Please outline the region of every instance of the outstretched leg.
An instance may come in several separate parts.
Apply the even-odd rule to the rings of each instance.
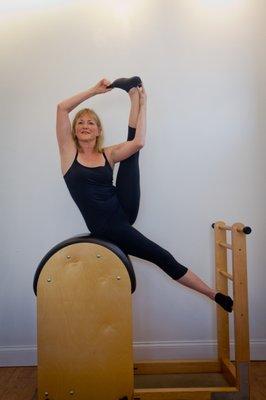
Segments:
[[[135,222],[138,213],[140,200],[140,183],[139,160],[139,151],[126,159],[120,162],[116,180],[117,194],[122,207],[126,214],[131,225]],[[139,94],[137,88],[133,88],[129,90],[129,94],[131,102],[131,106],[128,127],[128,136],[127,141],[134,140],[139,111]]]
[[[190,270],[188,270],[186,274],[178,280],[179,283],[183,285],[199,292],[205,295],[210,298],[210,299],[215,300],[215,296],[216,292],[207,285],[196,275]]]
[[[225,309],[227,312],[232,312],[233,302],[231,298],[211,288],[194,273],[189,269],[178,262],[171,253],[146,237],[143,234],[127,223],[113,222],[108,228],[103,235],[103,238],[108,240],[117,245],[126,254],[132,255],[152,262],[158,266],[173,279],[179,283],[200,293],[205,295]]]

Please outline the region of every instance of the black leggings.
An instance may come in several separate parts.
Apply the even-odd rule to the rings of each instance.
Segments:
[[[139,151],[134,154],[128,158],[120,162],[116,180],[116,185],[117,193],[120,203],[128,218],[130,224],[133,225],[137,217],[138,212],[139,208],[140,198],[140,183],[139,160]],[[133,140],[134,138],[136,129],[128,126],[128,141]]]
[[[172,278],[176,280],[182,277],[189,270],[176,261],[174,257],[169,252],[147,238],[135,228],[131,226],[135,221],[139,210],[140,194],[140,177],[138,159],[139,161],[139,151],[128,158],[120,162],[116,182],[117,194],[122,207],[129,220],[125,222],[124,213],[119,219],[119,215],[115,215],[115,220],[110,222],[108,227],[101,236],[114,243],[123,250],[125,254],[135,256],[148,261],[152,262],[158,266]],[[132,140],[135,135],[135,128],[128,127],[128,140]]]

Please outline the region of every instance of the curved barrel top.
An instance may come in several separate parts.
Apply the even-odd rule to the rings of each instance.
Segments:
[[[59,250],[69,245],[77,243],[93,243],[98,244],[107,248],[117,255],[120,258],[128,272],[130,278],[131,284],[131,293],[135,292],[136,286],[136,280],[134,270],[131,262],[127,255],[116,245],[110,242],[97,238],[98,237],[91,234],[80,234],[65,240],[59,243],[52,248],[42,259],[38,266],[34,276],[33,285],[33,289],[36,296],[37,294],[37,285],[39,276],[45,264],[50,258],[54,254]]]

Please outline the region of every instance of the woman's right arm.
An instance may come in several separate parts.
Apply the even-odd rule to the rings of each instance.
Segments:
[[[89,98],[98,94],[104,93],[113,89],[111,88],[107,89],[107,87],[111,82],[106,79],[101,79],[96,85],[89,89],[71,97],[57,104],[57,109],[56,130],[58,143],[60,150],[73,144],[73,140],[71,134],[71,125],[70,120],[68,114],[76,107],[81,103]]]

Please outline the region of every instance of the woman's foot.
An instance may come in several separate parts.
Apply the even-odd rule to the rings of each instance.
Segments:
[[[140,78],[141,77],[135,76],[134,77],[128,78],[121,78],[117,79],[108,86],[107,88],[119,88],[124,90],[128,92],[131,88],[139,86],[142,86],[142,82]]]
[[[233,301],[230,296],[225,295],[219,292],[217,292],[215,296],[215,302],[225,309],[226,311],[231,312],[232,312],[233,306]]]

